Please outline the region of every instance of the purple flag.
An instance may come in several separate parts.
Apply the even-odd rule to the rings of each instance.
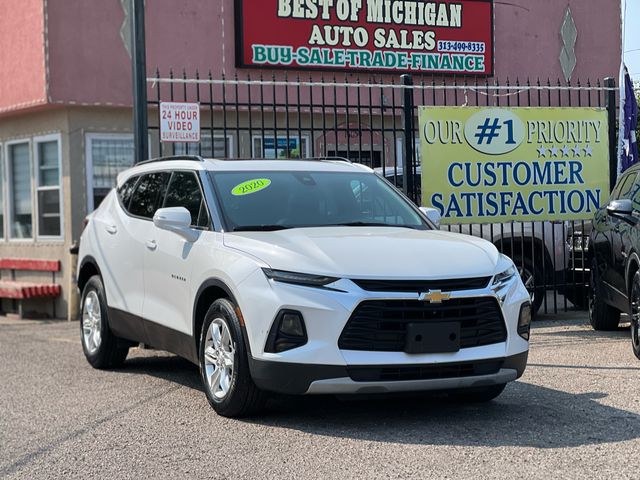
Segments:
[[[628,72],[625,67],[623,102],[621,106],[621,116],[620,133],[622,137],[620,140],[619,162],[620,166],[620,171],[623,172],[633,165],[638,163],[638,148],[636,136],[636,132],[638,124],[638,106],[634,90],[633,84]]]

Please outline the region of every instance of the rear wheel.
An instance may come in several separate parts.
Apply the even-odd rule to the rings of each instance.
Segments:
[[[483,387],[466,388],[453,391],[449,393],[449,398],[455,401],[463,403],[481,403],[491,401],[501,395],[507,384],[500,384],[498,385],[494,385]]]
[[[239,320],[236,314],[235,304],[226,299],[219,299],[212,304],[207,313],[201,330],[199,355],[201,376],[208,401],[217,413],[226,417],[244,417],[259,412],[264,405],[265,397],[264,392],[258,389],[251,378],[248,362],[248,353],[244,340]]]
[[[128,343],[116,337],[110,330],[107,306],[103,283],[100,276],[96,275],[89,279],[83,290],[82,299],[81,337],[83,350],[87,361],[96,369],[106,369],[121,366],[124,362],[128,353],[129,347]]]
[[[594,257],[591,264],[589,294],[589,317],[591,326],[596,330],[601,331],[610,331],[618,328],[620,316],[620,311],[604,302],[604,295],[602,282],[596,259]]]
[[[633,278],[632,282],[630,298],[631,322],[631,335],[633,352],[638,359],[640,359],[640,272],[636,272]]]

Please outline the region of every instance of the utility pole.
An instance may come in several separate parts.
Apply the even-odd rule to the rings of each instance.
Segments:
[[[144,0],[129,0],[132,44],[132,53],[131,57],[132,63],[133,97],[133,113],[135,156],[135,162],[136,164],[148,159],[148,121],[147,98],[146,69],[145,15],[144,8]]]

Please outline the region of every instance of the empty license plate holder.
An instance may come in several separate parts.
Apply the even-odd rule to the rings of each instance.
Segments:
[[[446,353],[458,352],[460,349],[460,322],[439,322],[437,323],[411,323],[407,325],[407,330],[405,344],[405,352],[411,354]]]

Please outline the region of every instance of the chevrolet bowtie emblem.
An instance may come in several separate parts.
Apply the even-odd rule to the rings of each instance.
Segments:
[[[429,293],[424,293],[420,295],[419,300],[438,304],[451,298],[451,294],[447,293],[443,293],[439,290],[432,291],[427,292]]]

